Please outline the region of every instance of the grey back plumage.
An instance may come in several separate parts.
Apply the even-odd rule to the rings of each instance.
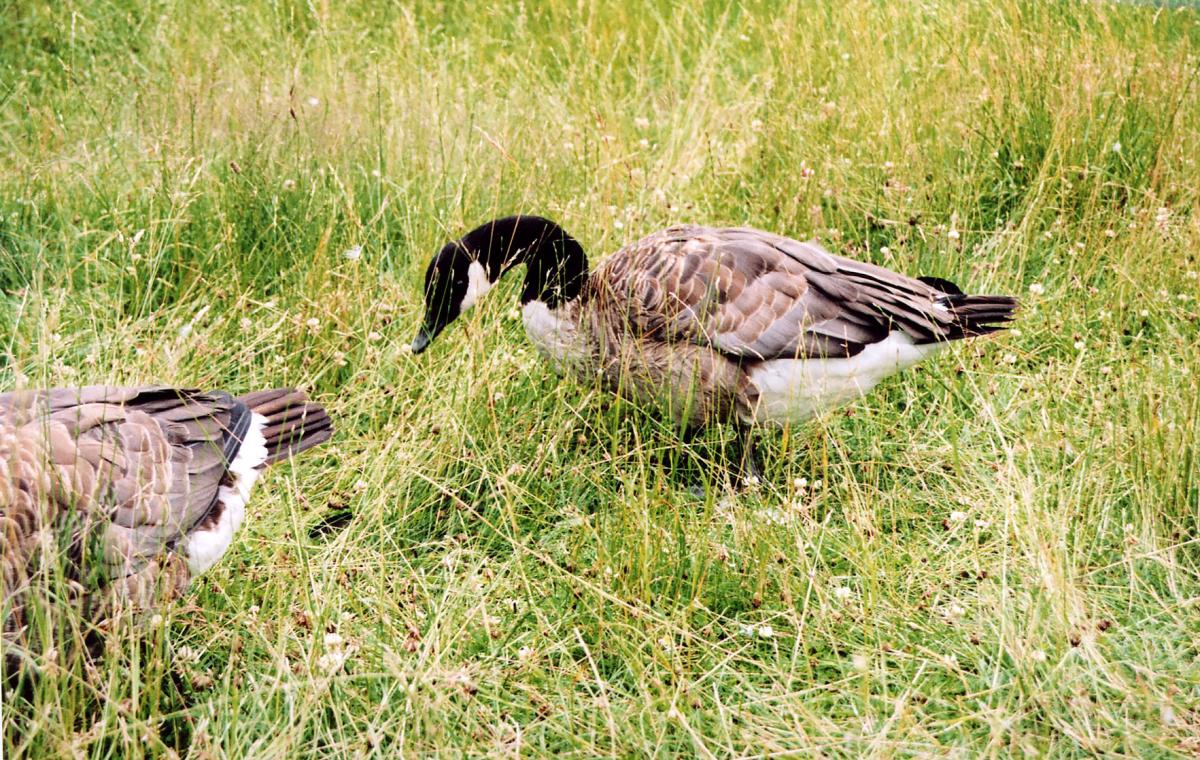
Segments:
[[[735,360],[852,356],[896,330],[909,335],[916,344],[945,341],[992,332],[1010,319],[1016,300],[1000,296],[965,296],[933,285],[871,264],[833,255],[814,242],[801,242],[755,229],[678,226],[655,233],[619,251],[598,267],[587,294],[630,330],[666,341],[684,340],[708,346]]]

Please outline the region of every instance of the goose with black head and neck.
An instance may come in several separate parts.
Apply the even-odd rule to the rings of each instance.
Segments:
[[[990,334],[1012,319],[1018,302],[1011,296],[967,295],[949,281],[932,277],[913,278],[874,265],[831,254],[815,242],[803,242],[751,228],[670,227],[620,249],[589,274],[586,255],[578,242],[554,222],[538,216],[512,216],[488,222],[444,246],[428,265],[425,282],[425,317],[411,349],[420,354],[454,320],[473,305],[508,271],[523,262],[527,269],[520,297],[526,334],[557,371],[599,376],[608,389],[660,406],[686,430],[724,421],[736,425],[743,445],[742,480],[760,478],[751,426],[796,424],[863,395],[889,375],[928,358],[952,341]]]

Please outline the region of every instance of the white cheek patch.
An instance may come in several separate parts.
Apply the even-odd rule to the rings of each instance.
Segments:
[[[475,305],[477,301],[491,289],[492,285],[488,277],[486,269],[477,261],[473,261],[468,268],[468,287],[460,306],[460,311],[465,311]]]

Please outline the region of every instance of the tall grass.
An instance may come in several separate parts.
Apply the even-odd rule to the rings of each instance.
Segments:
[[[164,381],[242,391],[283,384],[306,386],[338,416],[336,442],[267,477],[228,556],[162,617],[113,632],[99,661],[47,650],[39,677],[3,693],[5,757],[388,757],[403,754],[827,755],[1183,755],[1200,751],[1200,468],[1199,95],[1200,15],[1191,9],[1097,2],[583,3],[178,2],[171,0],[12,1],[4,8],[0,41],[0,387]],[[404,352],[419,318],[422,269],[444,240],[490,217],[521,211],[555,217],[597,257],[672,222],[754,225],[913,273],[951,278],[970,291],[1020,294],[1026,304],[1014,331],[963,345],[815,423],[763,438],[769,478],[756,492],[691,497],[696,478],[720,483],[728,430],[686,443],[652,414],[550,372],[524,343],[509,282],[419,358]]]

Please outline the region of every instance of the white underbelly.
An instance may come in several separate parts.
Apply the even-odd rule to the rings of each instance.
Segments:
[[[201,574],[213,566],[228,549],[244,519],[246,504],[259,473],[259,467],[269,456],[263,431],[267,426],[267,419],[259,414],[254,414],[240,449],[228,468],[233,480],[232,486],[222,485],[218,488],[218,503],[215,507],[223,510],[215,524],[203,529],[194,530],[188,534],[185,545],[189,571],[194,576]]]
[[[932,355],[945,344],[916,345],[905,333],[893,332],[884,341],[868,346],[855,356],[847,358],[811,359],[782,359],[762,362],[748,372],[749,379],[758,391],[758,403],[753,412],[753,421],[780,424],[801,423],[824,411],[860,397],[886,377]]]

